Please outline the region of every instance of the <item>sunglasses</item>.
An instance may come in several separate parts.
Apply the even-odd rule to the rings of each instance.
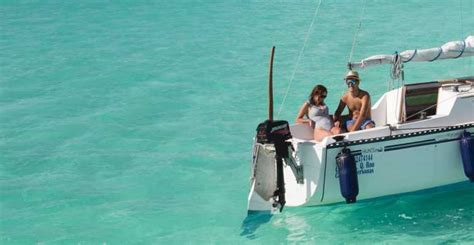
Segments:
[[[323,99],[327,97],[327,94],[321,94],[323,95],[319,95],[319,97],[323,98]]]
[[[349,86],[354,86],[356,84],[357,80],[352,79],[350,80],[346,80],[346,85]]]

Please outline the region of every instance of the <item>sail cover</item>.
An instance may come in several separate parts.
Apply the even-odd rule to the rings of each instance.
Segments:
[[[431,62],[436,60],[445,59],[453,59],[457,58],[470,56],[474,56],[474,36],[468,36],[465,40],[461,41],[452,41],[447,43],[440,47],[433,48],[427,49],[423,49],[407,50],[400,53],[396,53],[391,55],[377,55],[366,58],[359,62],[350,63],[351,68],[363,68],[376,65],[385,64],[394,64],[397,58],[401,58],[402,63],[413,62],[419,62],[426,61]]]

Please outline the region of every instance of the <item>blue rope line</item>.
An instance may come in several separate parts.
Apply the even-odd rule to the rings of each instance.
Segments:
[[[436,57],[435,57],[431,60],[428,61],[430,62],[434,61],[439,58],[442,53],[442,48],[438,47],[439,52]]]
[[[417,50],[416,48],[412,56],[406,61],[403,62],[405,63],[410,62],[415,56],[417,54]]]
[[[466,46],[465,41],[462,41],[463,45],[463,47],[459,55],[453,59],[456,59],[462,56],[462,55],[464,51]]]

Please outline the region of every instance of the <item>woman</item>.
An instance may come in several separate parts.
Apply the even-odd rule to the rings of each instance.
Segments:
[[[309,97],[309,100],[304,103],[301,107],[299,111],[296,119],[296,123],[305,123],[314,128],[314,138],[316,141],[320,141],[326,137],[331,135],[340,133],[340,129],[337,127],[333,127],[333,123],[329,115],[327,106],[324,102],[324,100],[327,96],[327,89],[322,85],[316,85],[313,89]]]

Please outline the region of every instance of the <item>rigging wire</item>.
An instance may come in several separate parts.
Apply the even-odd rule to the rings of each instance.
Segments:
[[[470,16],[473,16],[474,12],[473,7],[473,3],[474,1],[470,1]],[[471,57],[469,60],[469,67],[467,68],[470,68],[471,71],[474,67],[473,66],[473,62],[474,58]]]
[[[363,6],[361,15],[359,19],[359,22],[358,27],[355,34],[354,35],[351,50],[349,57],[349,61],[348,59],[349,65],[352,60],[353,54],[355,47],[356,41],[360,31],[362,23],[363,18],[365,14],[365,0],[363,0],[363,2],[362,6]]]
[[[461,33],[460,38],[465,38],[464,33],[464,26],[463,9],[463,0],[459,0],[460,14],[460,23]],[[473,58],[469,59],[469,63],[466,63],[465,68],[465,72],[467,72],[469,67],[472,67],[472,59]],[[472,6],[470,6],[471,11],[472,10]],[[471,5],[472,5],[472,0],[471,3],[470,1]],[[472,13],[471,14],[472,16]]]
[[[291,84],[293,81],[300,61],[305,49],[307,43],[311,32],[313,28],[314,23],[319,12],[320,7],[323,0],[319,0],[319,2],[315,11],[310,25],[306,34],[305,40],[301,49],[299,52],[295,68],[291,76],[282,102],[280,105],[277,115],[277,118],[280,114],[287,97]]]
[[[459,0],[460,6],[460,16],[461,32],[461,36],[459,37],[464,38],[463,31],[463,11],[462,0]]]

